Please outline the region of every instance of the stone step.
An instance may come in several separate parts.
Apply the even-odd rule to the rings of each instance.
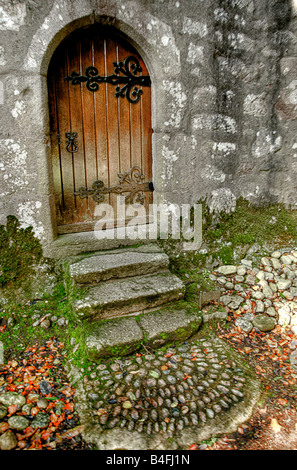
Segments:
[[[185,341],[199,330],[202,321],[202,317],[201,313],[188,306],[185,302],[179,301],[162,307],[158,310],[142,314],[136,317],[132,316],[112,319],[102,322],[89,323],[85,329],[84,347],[86,355],[90,360],[95,361],[99,360],[104,357],[120,356],[128,355],[137,350],[143,345],[152,349],[156,349],[165,345]]]
[[[143,273],[148,274],[167,271],[169,264],[169,257],[163,252],[155,252],[125,251],[117,252],[112,252],[105,254],[97,254],[74,263],[69,266],[69,273],[72,280],[79,284],[93,284],[112,279],[123,278],[142,275]]]
[[[151,275],[135,276],[130,278],[110,280],[87,288],[83,298],[73,301],[73,308],[74,312],[84,318],[92,320],[103,319],[126,316],[133,313],[142,313],[151,309],[170,302],[179,300],[183,298],[185,293],[185,287],[182,281],[178,277],[173,274],[168,272]]]

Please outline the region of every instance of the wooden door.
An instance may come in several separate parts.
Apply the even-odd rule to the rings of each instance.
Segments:
[[[116,36],[108,29],[98,26],[78,30],[63,41],[54,54],[49,67],[48,80],[52,159],[58,233],[80,232],[92,230],[98,217],[95,212],[98,204],[106,203],[112,206],[116,220],[118,196],[125,197],[126,204],[142,203],[148,212],[148,205],[152,203],[151,98],[150,79],[146,66],[137,51],[127,42]]]

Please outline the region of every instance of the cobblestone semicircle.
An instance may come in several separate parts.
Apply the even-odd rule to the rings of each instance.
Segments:
[[[260,397],[261,392],[259,383],[251,371],[228,345],[214,336],[206,339],[198,339],[143,355],[138,353],[119,359],[114,358],[95,365],[93,370],[86,375],[71,365],[69,375],[76,388],[76,401],[81,423],[85,426],[82,438],[100,450],[186,450],[194,442],[199,442],[226,433],[234,432],[238,425],[248,420]]]

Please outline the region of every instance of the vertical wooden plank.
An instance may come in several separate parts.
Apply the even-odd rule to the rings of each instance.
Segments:
[[[69,109],[69,102],[68,85],[64,78],[67,74],[67,52],[64,47],[55,58],[55,80],[57,120],[59,124],[60,144],[60,169],[63,181],[62,185],[63,189],[63,207],[60,213],[61,217],[60,225],[72,223],[73,219],[73,213],[75,209],[75,202],[73,194],[74,188],[73,177],[72,162],[66,149],[65,140],[65,133],[70,130],[71,124]]]
[[[151,87],[142,87],[143,92],[140,103],[141,107],[141,136],[142,158],[142,166],[143,172],[147,181],[152,181],[152,134],[151,111]],[[153,203],[153,192],[147,192],[145,199],[145,204],[148,214],[148,206]],[[148,71],[142,59],[140,59],[140,64],[142,68],[142,75],[149,75]]]
[[[131,140],[130,117],[130,108],[128,100],[125,98],[117,98],[118,103],[119,117],[119,141],[120,163],[120,172],[127,172],[131,167]],[[124,46],[124,45],[119,43],[118,46],[117,61],[123,61],[129,55],[129,51]]]
[[[107,128],[108,148],[109,170],[109,186],[115,186],[118,182],[118,173],[120,172],[119,135],[118,118],[119,120],[118,111],[118,104],[117,99],[115,96],[115,87],[107,83],[106,88],[106,96],[107,118]],[[117,61],[117,49],[115,41],[108,37],[106,38],[106,75],[108,76],[114,73],[114,68],[113,63]],[[110,195],[110,202],[116,214],[117,198],[116,194],[112,193]]]
[[[82,89],[85,84],[75,85],[68,81],[70,122],[72,128],[68,130],[72,132],[77,132],[78,151],[74,153],[68,153],[68,159],[72,161],[74,180],[74,191],[77,191],[81,187],[87,187],[86,174],[85,149],[84,131],[83,133],[84,125],[82,107]],[[76,39],[68,42],[67,67],[67,75],[70,75],[73,70],[81,73],[79,74],[84,74],[84,72],[81,68],[81,45],[80,38],[76,37],[74,38]],[[78,223],[83,221],[88,209],[88,199],[86,198],[82,199],[76,195],[75,200],[75,210],[73,216],[73,222]]]
[[[55,72],[53,68],[50,67],[48,75],[48,95],[49,103],[50,125],[51,151],[52,156],[53,178],[55,193],[56,215],[56,220],[59,225],[62,221],[62,214],[64,202],[62,179],[61,165],[60,158],[60,146],[58,145],[58,141],[59,127],[57,111],[57,101],[55,85]]]
[[[141,105],[139,101],[135,103],[130,103],[130,117],[131,139],[131,166],[137,166],[142,168],[142,157],[141,134]]]
[[[97,166],[98,170],[97,179],[103,181],[105,186],[109,186],[109,169],[108,146],[107,121],[106,84],[100,83],[98,91],[95,92],[93,97],[94,103],[95,130],[96,134],[97,158]],[[93,40],[93,55],[94,65],[97,69],[100,76],[106,76],[105,55],[105,39],[98,31],[94,33]],[[110,203],[110,198],[107,193],[105,196],[105,202]]]
[[[84,83],[81,89],[82,117],[83,128],[82,131],[83,135],[84,149],[85,179],[85,183],[87,188],[91,189],[92,185],[97,178],[97,153],[96,134],[94,110],[94,92],[88,90]],[[80,52],[81,60],[80,69],[85,76],[85,69],[93,64],[93,45],[92,34],[86,32],[81,38],[81,48]],[[90,221],[94,219],[95,202],[91,195],[86,199],[87,205],[87,210],[82,216],[83,221]]]

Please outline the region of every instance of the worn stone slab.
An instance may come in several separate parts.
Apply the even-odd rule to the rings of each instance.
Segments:
[[[89,287],[84,298],[74,301],[73,306],[74,312],[82,316],[95,320],[123,316],[153,308],[166,303],[179,300],[184,297],[185,287],[182,281],[176,276],[170,273],[162,273],[155,275],[146,275],[108,281],[102,283],[96,286]]]
[[[175,342],[184,341],[197,332],[202,322],[202,318],[201,314],[190,309],[185,306],[183,307],[177,303],[172,306],[164,307],[157,311],[143,314],[137,317],[128,317],[111,319],[104,322],[94,322],[86,327],[85,352],[90,359],[95,361],[103,357],[120,356],[125,356],[137,350],[143,344],[148,347],[155,349],[169,343]]]
[[[85,345],[85,350],[88,357],[92,360],[99,359],[103,357],[118,356],[123,356],[131,353],[139,348],[143,339],[143,333],[134,317],[132,318],[127,317],[110,320],[102,324],[100,323],[95,323],[90,326],[91,333],[86,336]]]
[[[180,341],[184,341],[198,331],[202,321],[202,317],[200,313],[191,311],[185,307],[174,306],[165,307],[156,312],[147,313],[140,316],[138,320],[140,325],[144,332],[145,344],[152,348],[157,348],[168,343]]]
[[[115,278],[121,278],[141,275],[145,271],[146,274],[160,272],[168,269],[169,263],[169,257],[164,253],[151,253],[127,251],[94,256],[82,259],[78,262],[74,263],[69,266],[69,273],[71,278],[76,282],[80,284],[90,284],[108,280]]]

